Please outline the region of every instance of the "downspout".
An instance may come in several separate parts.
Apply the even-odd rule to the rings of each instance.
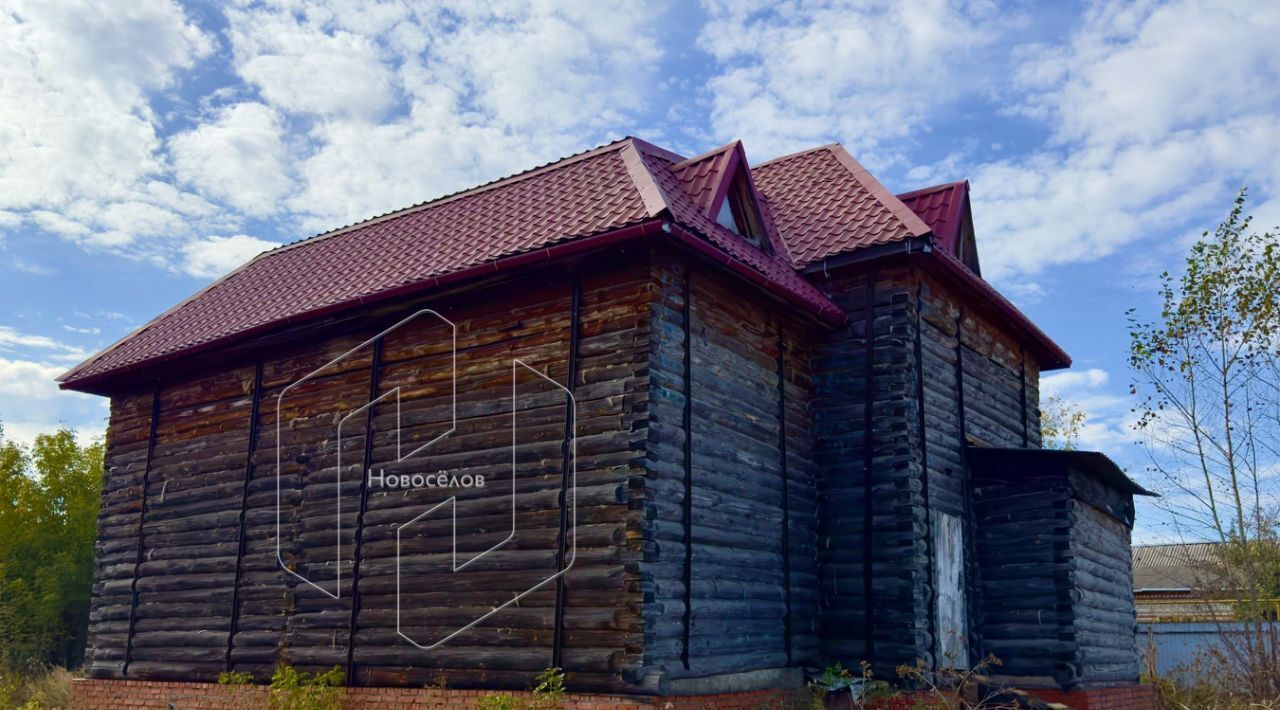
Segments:
[[[683,334],[684,338],[683,365],[683,380],[684,402],[682,425],[685,434],[683,448],[684,486],[683,507],[683,532],[684,554],[682,570],[684,586],[683,592],[684,602],[682,634],[681,660],[685,669],[690,669],[690,658],[689,649],[692,618],[692,492],[693,488],[692,473],[692,350],[691,342],[692,298],[692,265],[685,262]]]

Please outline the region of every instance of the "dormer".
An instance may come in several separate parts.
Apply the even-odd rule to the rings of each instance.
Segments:
[[[745,153],[739,140],[696,157],[685,160],[671,167],[673,171],[681,180],[682,185],[693,198],[706,217],[760,249],[770,250],[770,240],[759,202],[758,194],[752,180]]]
[[[928,225],[934,236],[938,246],[956,257],[975,275],[981,275],[970,205],[969,186],[967,179],[926,188],[898,195],[899,199]]]

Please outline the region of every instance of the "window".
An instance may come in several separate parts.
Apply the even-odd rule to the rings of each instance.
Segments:
[[[768,241],[759,211],[748,185],[741,175],[733,180],[720,207],[716,222],[760,248],[767,248]]]

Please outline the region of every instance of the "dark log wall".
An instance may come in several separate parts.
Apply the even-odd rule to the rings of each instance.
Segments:
[[[98,524],[95,571],[88,642],[84,666],[86,674],[92,677],[117,677],[123,672],[132,613],[132,584],[137,566],[139,517],[143,502],[142,487],[147,466],[154,395],[150,392],[117,395],[112,400],[104,464],[104,489]]]
[[[982,652],[995,654],[1003,663],[994,673],[1039,681],[1038,685],[1067,685],[1077,677],[1075,640],[1072,634],[1073,602],[1071,583],[1070,525],[1071,491],[1065,480],[1039,476],[1030,471],[1016,480],[974,481],[974,508],[977,524],[977,558],[981,573],[982,612],[979,618],[982,631]]]
[[[932,665],[939,633],[934,608],[931,513],[958,515],[967,522],[968,638],[973,660],[980,657],[982,589],[974,544],[975,528],[963,451],[966,442],[1003,446],[1039,446],[1038,367],[1001,328],[965,307],[965,301],[916,270],[897,268],[874,272],[828,271],[818,283],[850,316],[846,327],[816,342],[814,365],[814,428],[816,457],[820,470],[820,559],[825,658],[849,663],[874,658],[878,673],[892,673],[894,664],[919,660]]]
[[[771,306],[713,272],[660,256],[655,263],[650,424],[648,450],[646,554],[647,607],[646,666],[665,667],[670,679],[795,666],[813,658],[816,645],[815,472],[809,436],[809,357],[803,330],[776,305]]]
[[[1131,563],[1132,500],[1077,472],[1069,477],[1075,496],[1071,510],[1072,535],[1071,539],[1073,584],[1076,591],[1073,628],[1079,648],[1078,664],[1082,684],[1087,687],[1133,682],[1138,678],[1138,658],[1134,629],[1136,624]]]
[[[971,663],[984,656],[982,641],[985,625],[983,608],[1000,608],[999,600],[984,601],[989,585],[983,579],[976,542],[984,533],[977,529],[964,453],[964,445],[1039,448],[1040,440],[1038,393],[1039,366],[1008,334],[953,293],[922,274],[915,275],[915,299],[919,304],[921,383],[924,417],[923,453],[928,469],[927,492],[930,509],[965,519],[968,550],[965,573],[968,592],[968,637]]]
[[[983,592],[983,650],[1002,658],[999,674],[1064,687],[1095,687],[1136,682],[1138,675],[1130,553],[1131,498],[1083,474],[1018,470],[975,481],[974,497]]]
[[[433,305],[458,325],[458,430],[415,458],[397,463],[394,398],[358,413],[371,399],[400,388],[401,452],[446,431],[450,417],[448,331],[435,319],[421,318],[326,369],[279,401],[284,388],[417,308],[411,304],[367,313],[354,333],[260,351],[232,370],[160,383],[154,438],[151,433],[152,392],[114,397],[87,672],[100,677],[171,677],[209,681],[228,668],[266,675],[279,658],[307,670],[344,667],[354,683],[525,687],[533,675],[559,659],[580,690],[635,687],[642,664],[640,506],[633,493],[647,472],[644,461],[651,271],[643,258],[624,268],[606,269],[577,279],[578,314],[574,317],[575,278],[562,274],[503,285],[519,299],[454,298]],[[572,570],[436,650],[418,650],[395,634],[395,528],[447,495],[438,491],[370,490],[363,506],[359,495],[365,463],[386,473],[487,473],[487,488],[458,490],[459,558],[465,560],[501,540],[510,528],[512,358],[566,384],[571,361],[577,406],[577,552],[567,553],[574,530],[559,512],[565,471],[564,433],[569,410],[563,393],[535,376],[520,375],[517,421],[517,533],[510,543],[458,574],[450,574],[449,518],[433,515],[403,536],[403,629],[426,644],[551,575],[572,557]],[[326,592],[288,573],[276,563],[277,402],[282,410],[281,514],[283,560]],[[337,422],[355,411],[342,425],[342,489],[337,487]],[[333,535],[339,497],[342,504],[342,538]]]
[[[280,558],[294,570],[335,593],[335,564],[339,552],[332,532],[337,511],[336,432],[338,413],[353,410],[368,402],[371,379],[372,351],[358,351],[280,400],[284,388],[356,346],[371,333],[363,332],[264,354],[254,450],[245,495],[244,554],[237,593],[236,626],[230,645],[230,669],[267,676],[279,657],[312,671],[345,665],[347,629],[341,622],[350,615],[350,565],[345,563],[340,599],[333,599],[284,570],[277,561],[277,451],[281,453],[279,484]],[[343,499],[349,501],[358,482],[364,438],[363,427],[344,429]],[[343,550],[350,552],[355,512],[348,502],[343,512]],[[277,421],[283,446],[277,446]]]
[[[260,346],[209,376],[180,376],[113,400],[88,666],[91,676],[211,679],[226,668],[266,675],[279,658],[310,671],[340,666],[354,684],[524,687],[535,672],[559,662],[577,690],[661,690],[665,681],[872,658],[882,678],[901,662],[934,662],[936,634],[930,514],[946,512],[966,520],[971,654],[978,658],[988,617],[1002,606],[1005,588],[981,575],[981,519],[1001,526],[999,506],[975,511],[963,458],[964,443],[1038,447],[1037,368],[1006,335],[931,280],[908,267],[827,273],[819,283],[848,313],[848,322],[833,332],[797,322],[790,310],[708,268],[661,250],[581,274],[557,272],[489,286],[516,298],[488,299],[484,290],[372,310],[288,345]],[[516,358],[573,390],[577,400],[577,526],[561,513],[569,454],[562,445],[569,411],[563,392],[526,373],[517,378],[516,535],[498,551],[454,574],[449,508],[396,533],[405,522],[457,492],[458,562],[465,562],[509,535],[512,359]],[[457,430],[407,461],[399,456],[447,432],[452,423],[448,327],[427,313],[280,396],[287,386],[425,305],[458,325]],[[365,489],[365,467],[391,474],[435,473],[486,475],[488,487],[448,491]],[[396,551],[400,551],[401,630],[426,646],[532,586],[517,604],[428,651],[396,634]],[[277,445],[285,452],[280,469],[281,558],[322,590],[281,568],[276,559]],[[338,421],[342,421],[342,472],[336,470]],[[572,558],[570,573],[543,584]],[[341,504],[342,536],[333,534]]]
[[[864,659],[875,660],[877,675],[892,677],[893,665],[921,657],[928,649],[926,516],[918,431],[918,383],[916,379],[914,285],[905,269],[872,274],[832,274],[822,285],[850,317],[844,328],[817,341],[813,363],[815,457],[820,471],[819,560],[822,613],[822,654],[828,661],[841,660],[847,665]]]
[[[236,368],[161,389],[141,537],[143,554],[136,578],[137,607],[126,671],[130,676],[157,678],[197,677],[211,680],[224,668],[237,556],[237,544],[254,376],[253,368]]]

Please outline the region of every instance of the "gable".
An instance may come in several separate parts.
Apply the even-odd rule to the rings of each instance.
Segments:
[[[956,257],[975,274],[981,274],[972,219],[968,181],[964,180],[921,189],[898,195],[899,199],[929,226],[939,247]]]
[[[753,182],[741,141],[736,141],[702,155],[679,162],[670,168],[681,178],[682,187],[694,200],[705,216],[758,248],[771,249],[769,231],[761,209],[757,190]]]

